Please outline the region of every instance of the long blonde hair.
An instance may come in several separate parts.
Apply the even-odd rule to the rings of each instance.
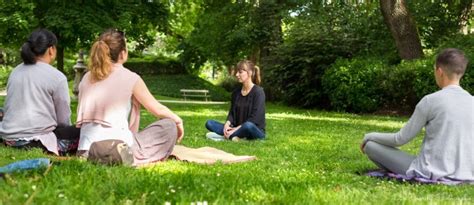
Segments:
[[[120,52],[126,50],[125,37],[123,33],[115,29],[109,29],[101,34],[99,38],[93,45],[91,49],[90,56],[90,61],[89,70],[91,73],[91,77],[93,81],[100,81],[106,78],[111,72],[112,63],[117,62]]]
[[[260,68],[253,63],[252,61],[248,60],[243,60],[239,62],[236,67],[236,72],[243,70],[248,70],[252,71],[252,77],[251,75],[252,82],[258,85],[260,85],[261,81],[260,72]]]

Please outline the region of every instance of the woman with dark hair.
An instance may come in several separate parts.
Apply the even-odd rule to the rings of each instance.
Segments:
[[[262,87],[258,86],[260,83],[260,73],[259,68],[250,61],[244,60],[238,63],[235,71],[237,80],[242,83],[242,87],[234,90],[232,94],[231,105],[225,124],[223,124],[214,120],[208,120],[205,126],[210,132],[205,135],[209,138],[217,141],[227,139],[237,141],[241,138],[252,139],[265,139],[265,94]]]
[[[158,102],[149,91],[143,80],[135,73],[122,66],[128,60],[128,53],[124,33],[116,30],[111,29],[102,33],[91,49],[89,71],[84,76],[79,86],[79,100],[76,125],[81,128],[81,132],[78,154],[91,160],[108,164],[114,164],[118,163],[140,165],[158,161],[166,159],[171,153],[175,144],[181,140],[184,134],[183,123],[182,119],[166,107]],[[151,114],[161,119],[149,125],[138,133],[140,112],[140,105],[144,106]]]
[[[4,113],[3,120],[0,124],[0,135],[3,139],[6,145],[18,148],[40,148],[48,152],[58,155],[74,150],[79,137],[79,129],[70,126],[70,100],[67,79],[65,75],[50,65],[54,62],[56,55],[57,38],[53,33],[45,29],[39,29],[34,31],[23,45],[21,49],[21,56],[23,63],[17,66],[12,72],[9,77],[7,85],[7,94],[4,106]]]

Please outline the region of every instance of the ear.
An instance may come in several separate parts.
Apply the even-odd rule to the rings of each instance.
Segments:
[[[47,51],[49,52],[47,53],[51,56],[55,55],[54,54],[54,49],[53,51],[54,47],[52,46],[50,46]]]
[[[128,59],[128,51],[126,50],[124,50],[120,52],[120,59],[125,60],[127,57]]]
[[[437,73],[441,76],[445,75],[444,74],[443,68],[442,70],[440,67],[437,67],[436,72],[439,72]]]

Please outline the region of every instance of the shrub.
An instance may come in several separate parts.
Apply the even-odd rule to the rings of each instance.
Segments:
[[[218,80],[217,85],[225,89],[226,91],[231,92],[240,86],[240,84],[236,79],[234,76],[231,76],[227,74],[225,74]]]
[[[441,50],[451,47],[458,48],[464,51],[467,56],[471,61],[464,76],[461,81],[461,86],[466,90],[472,94],[474,91],[474,65],[472,61],[474,58],[474,35],[463,36],[455,37],[444,43],[432,53],[421,59],[409,61],[404,61],[397,65],[390,66],[381,60],[356,58],[350,60],[340,59],[335,62],[325,73],[323,77],[323,86],[325,94],[329,96],[330,104],[333,109],[354,112],[370,112],[380,109],[385,109],[401,111],[412,111],[416,105],[424,96],[437,91],[439,89],[434,78],[434,65],[436,56]]]
[[[315,5],[309,8],[293,20],[285,33],[285,42],[276,49],[276,65],[265,69],[266,87],[271,88],[271,93],[287,104],[306,107],[314,107],[325,108],[330,105],[327,93],[323,91],[322,81],[325,71],[338,59],[364,55],[383,56],[388,55],[387,59],[394,63],[399,60],[388,59],[396,55],[391,54],[396,50],[392,39],[384,23],[377,4],[371,4],[361,7],[354,7],[350,5],[334,3],[321,7]]]
[[[8,78],[10,74],[13,69],[14,68],[10,66],[0,65],[0,89],[4,89],[6,86]]]
[[[383,95],[382,96],[382,103],[386,109],[387,108],[394,110],[411,111],[422,97],[430,93],[434,92],[438,89],[435,81],[433,72],[434,70],[432,57],[425,58],[411,61],[405,61],[395,66],[391,66],[386,68],[381,76],[380,76],[378,84],[380,85]]]
[[[323,77],[323,85],[324,91],[329,97],[331,107],[337,110],[343,110],[353,112],[371,112],[376,110],[381,105],[381,93],[382,91],[378,84],[379,77],[383,70],[386,69],[384,63],[378,60],[352,59],[353,60],[339,59],[326,71]]]
[[[186,72],[185,68],[181,64],[181,63],[174,59],[158,58],[156,57],[152,58],[132,58],[127,61],[124,66],[133,71],[141,75],[160,74],[185,74]]]

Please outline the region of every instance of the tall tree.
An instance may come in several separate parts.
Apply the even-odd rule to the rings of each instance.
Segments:
[[[197,70],[201,64],[207,60],[215,62],[221,63],[229,68],[241,59],[248,58],[259,64],[263,71],[276,62],[272,58],[277,46],[283,42],[282,21],[285,17],[289,16],[291,9],[303,4],[308,4],[306,0],[212,0],[203,0],[202,5],[203,9],[195,25],[195,29],[186,40],[182,44],[183,52],[180,59],[192,70]]]
[[[57,35],[59,42],[58,46],[57,65],[59,70],[64,71],[63,64],[64,49],[75,49],[79,47],[89,47],[98,34],[105,29],[114,27],[125,31],[128,38],[138,42],[138,48],[142,49],[153,43],[157,28],[166,31],[167,27],[168,3],[162,3],[165,1],[115,1],[111,0],[95,1],[78,0],[72,1],[62,1],[58,0],[46,1],[35,1],[31,2],[23,0],[19,1],[14,1],[6,3],[0,0],[0,12],[3,16],[0,19],[0,28],[5,27],[15,27],[16,28],[8,31],[0,29],[1,39],[2,43],[7,44],[12,38],[17,46],[26,39],[27,35],[34,29],[39,27],[46,28],[50,30]],[[17,27],[11,25],[21,25]],[[20,7],[21,12],[17,11]]]
[[[415,22],[410,14],[408,9],[406,6],[405,0],[380,0],[380,4],[382,13],[386,24],[391,32],[396,44],[397,49],[400,57],[408,60],[423,57],[423,52],[420,40]]]

